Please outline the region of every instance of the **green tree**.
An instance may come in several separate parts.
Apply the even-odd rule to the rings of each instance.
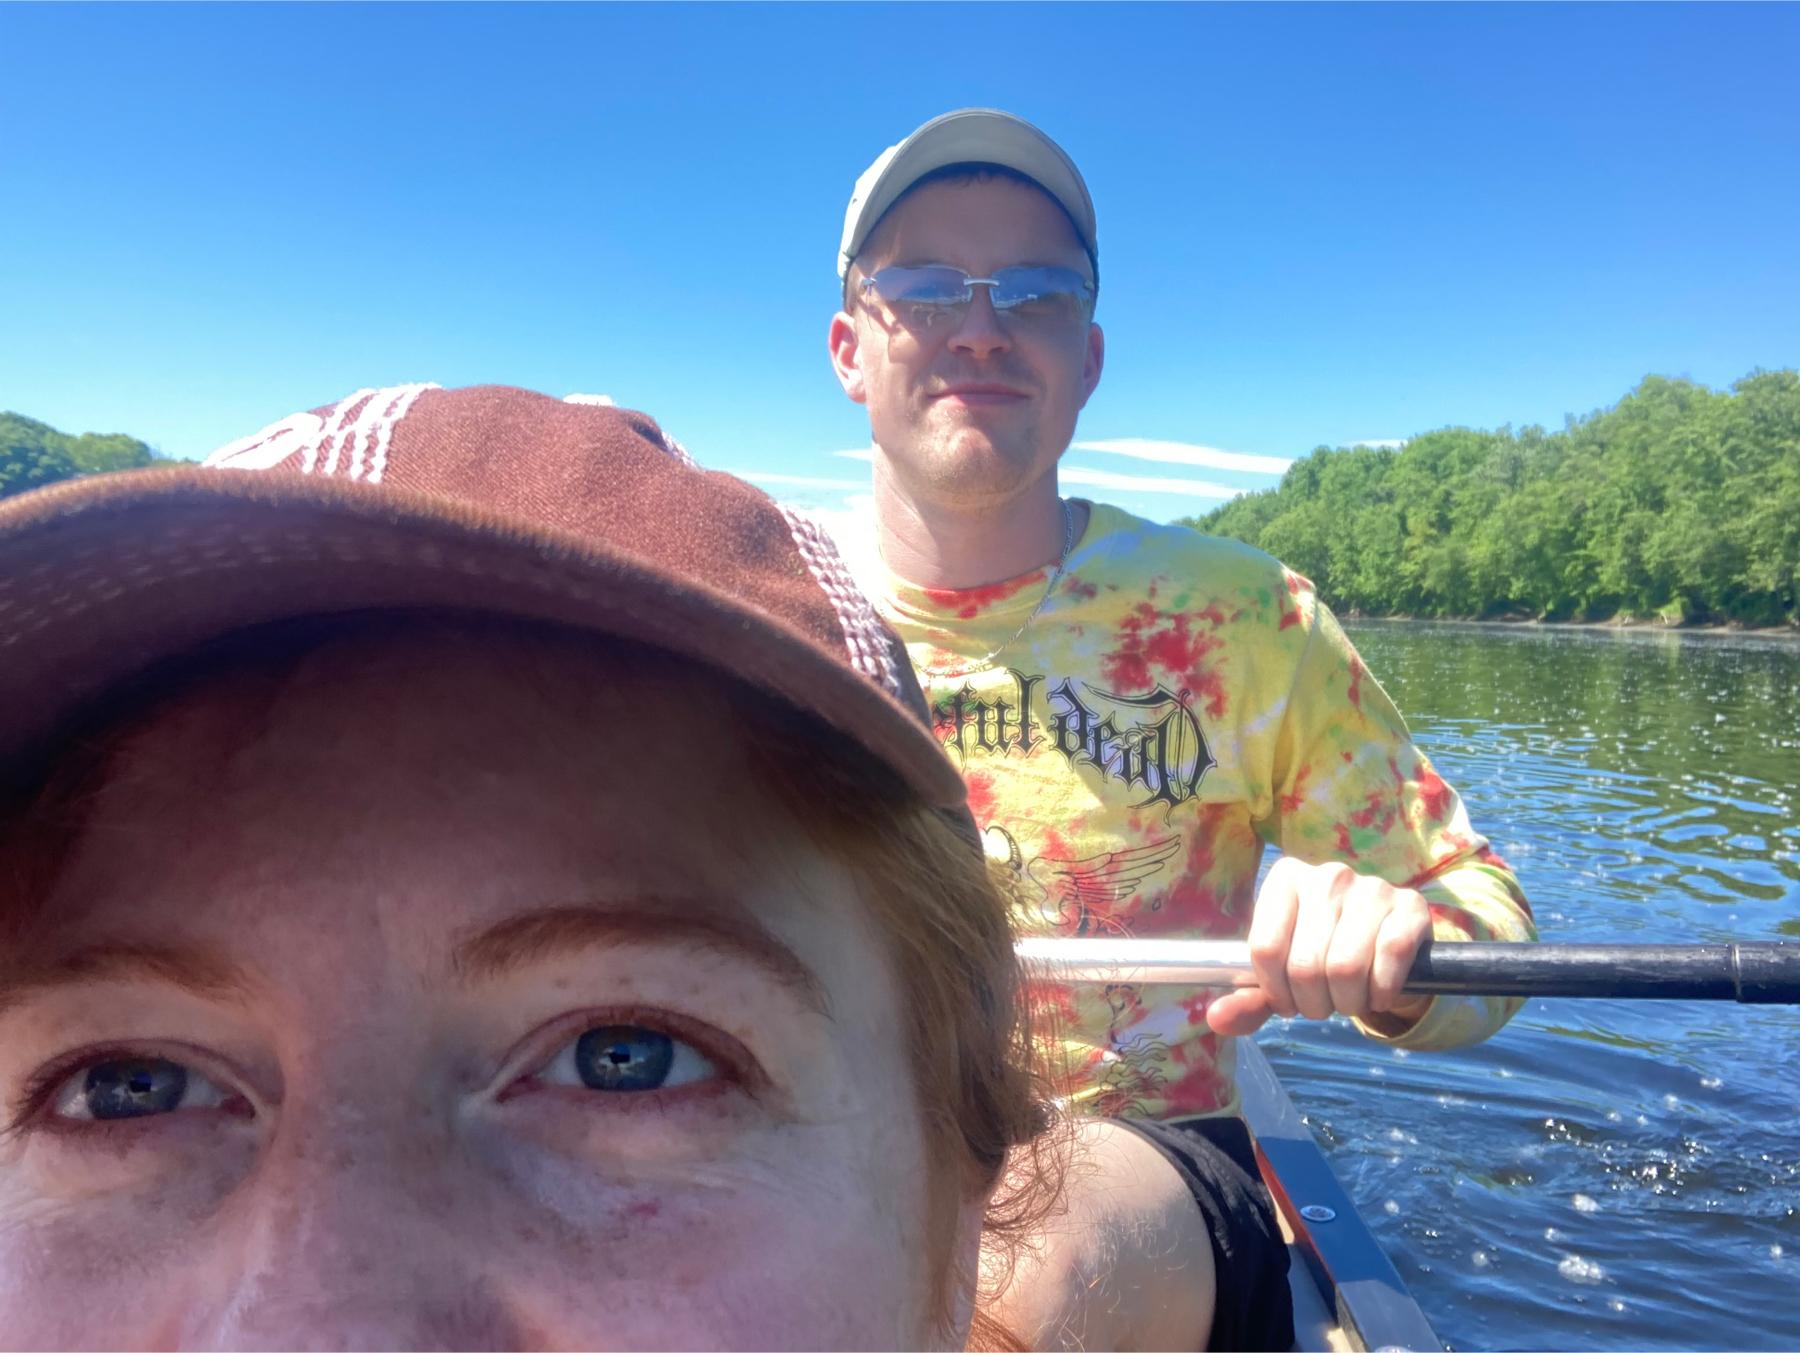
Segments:
[[[1787,370],[1754,373],[1734,385],[1736,418],[1730,432],[1732,449],[1745,461],[1759,456],[1762,462],[1753,491],[1747,493],[1741,525],[1745,542],[1744,586],[1747,601],[1758,606],[1758,619],[1800,616],[1800,373]]]
[[[1648,376],[1615,406],[1569,422],[1561,431],[1447,428],[1414,437],[1398,451],[1320,447],[1290,467],[1277,489],[1235,499],[1189,525],[1255,543],[1314,579],[1324,597],[1338,608],[1372,613],[1462,616],[1518,615],[1565,619],[1660,615],[1759,623],[1800,623],[1800,372],[1756,371],[1723,393],[1683,380]]]
[[[0,412],[0,498],[77,475],[145,466],[154,462],[149,446],[123,434],[69,436],[44,423],[10,412]]]
[[[89,433],[70,439],[69,450],[81,474],[145,467],[153,463],[154,457],[146,443],[122,434],[105,435]]]
[[[27,422],[13,415],[0,415],[0,497],[18,493],[78,474],[76,462],[63,448],[35,436],[22,435],[11,426],[12,422]]]

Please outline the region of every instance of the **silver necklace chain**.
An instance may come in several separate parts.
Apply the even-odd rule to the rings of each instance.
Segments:
[[[1063,527],[1063,538],[1061,552],[1038,601],[1021,625],[996,647],[970,665],[952,670],[937,669],[921,664],[919,669],[925,676],[937,680],[953,680],[971,675],[990,666],[996,658],[1021,637],[1044,609],[1062,576],[1074,543],[1075,516],[1067,501],[1059,497]]]

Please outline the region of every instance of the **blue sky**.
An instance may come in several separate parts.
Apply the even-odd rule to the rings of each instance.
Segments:
[[[1444,425],[1548,424],[1609,404],[1651,371],[1722,386],[1756,368],[1800,365],[1800,7],[1792,5],[1248,6],[81,6],[0,5],[0,404],[72,431],[125,431],[189,457],[360,386],[427,380],[604,393],[651,412],[706,463],[752,474],[780,495],[839,510],[866,482],[867,423],[830,376],[823,337],[835,303],[834,251],[851,182],[877,152],[938,111],[977,103],[1011,108],[1057,136],[1084,169],[1098,205],[1109,366],[1065,463],[1065,486],[1163,519],[1207,510],[1226,492],[1273,484],[1282,463],[1320,444],[1399,438]]]

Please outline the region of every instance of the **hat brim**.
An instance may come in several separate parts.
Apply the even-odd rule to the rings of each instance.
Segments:
[[[930,120],[897,146],[873,182],[863,187],[861,205],[848,223],[840,248],[839,275],[843,277],[886,212],[922,177],[951,165],[969,163],[997,164],[1026,176],[1050,194],[1069,216],[1082,247],[1097,264],[1096,219],[1092,199],[1074,163],[1060,147],[1032,124],[998,110],[975,108],[952,111]]]
[[[35,750],[81,705],[155,663],[237,630],[284,619],[379,609],[451,610],[539,620],[640,642],[691,659],[781,698],[872,753],[934,807],[954,809],[965,805],[963,781],[914,714],[783,620],[695,581],[675,579],[631,554],[585,535],[526,525],[442,496],[342,480],[172,467],[119,473],[61,484],[0,502],[0,763]]]

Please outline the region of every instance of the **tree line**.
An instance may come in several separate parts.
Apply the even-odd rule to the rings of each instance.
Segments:
[[[1800,371],[1756,371],[1722,392],[1684,380],[1647,377],[1615,406],[1566,423],[1562,431],[1448,428],[1416,436],[1399,448],[1321,447],[1291,466],[1277,488],[1237,498],[1186,525],[1257,545],[1312,579],[1328,603],[1347,613],[1485,618],[1722,620],[1753,625],[1800,624]],[[150,447],[124,434],[72,436],[17,413],[0,413],[0,497],[76,475],[152,464]]]
[[[149,445],[123,434],[84,434],[74,437],[43,423],[16,413],[0,411],[0,498],[81,474],[151,465],[154,458]]]
[[[1237,498],[1186,525],[1256,545],[1312,579],[1332,607],[1348,613],[1476,618],[1719,620],[1754,625],[1800,624],[1800,372],[1756,371],[1722,392],[1684,380],[1647,377],[1617,405],[1566,423],[1562,431],[1448,428],[1414,437],[1398,449],[1322,446],[1292,465],[1277,488]]]

